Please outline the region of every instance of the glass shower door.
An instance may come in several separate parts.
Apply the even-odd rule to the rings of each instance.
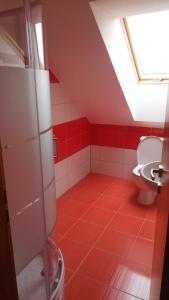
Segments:
[[[41,11],[39,6],[32,4],[28,1],[16,1],[6,2],[5,0],[0,3],[0,89],[1,93],[0,112],[0,138],[6,190],[9,221],[11,232],[19,299],[22,300],[47,300],[51,299],[51,290],[48,263],[48,237],[56,221],[55,194],[52,135],[50,108],[50,98],[48,72],[44,70],[45,63],[44,59],[42,35]]]

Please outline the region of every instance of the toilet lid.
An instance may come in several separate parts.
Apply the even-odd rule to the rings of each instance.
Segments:
[[[150,136],[148,138],[148,136],[146,137],[142,137],[140,140],[140,142],[137,149],[137,161],[139,165],[143,165],[153,161],[161,161],[162,155],[162,138]]]

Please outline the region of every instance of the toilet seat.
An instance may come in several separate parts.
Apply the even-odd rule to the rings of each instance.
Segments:
[[[154,136],[145,136],[147,137],[142,137],[140,138],[140,142],[137,149],[137,161],[138,165],[142,165],[142,166],[152,161],[161,161],[162,155],[162,150],[163,138],[158,137]]]

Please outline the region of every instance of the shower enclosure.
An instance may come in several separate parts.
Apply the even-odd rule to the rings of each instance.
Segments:
[[[49,80],[44,51],[42,13],[42,8],[38,1],[5,0],[0,3],[0,130],[1,172],[4,178],[3,188],[5,196],[5,203],[11,238],[18,295],[18,300],[36,300],[63,299],[63,290],[64,268],[62,255],[55,245],[49,238],[56,221],[55,192],[55,186],[53,160],[53,150]]]

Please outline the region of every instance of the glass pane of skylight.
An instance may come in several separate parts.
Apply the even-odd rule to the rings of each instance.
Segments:
[[[143,75],[148,75],[154,77],[162,78],[165,77],[169,77],[169,11],[162,11],[162,12],[133,16],[127,18],[127,23],[129,28],[129,32],[131,39],[132,46],[133,46],[137,62],[140,66],[141,72],[142,70]]]

